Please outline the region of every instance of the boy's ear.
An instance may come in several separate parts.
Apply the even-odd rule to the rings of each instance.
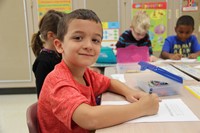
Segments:
[[[62,54],[63,53],[63,49],[61,41],[59,39],[55,39],[54,41],[54,45],[58,53]]]

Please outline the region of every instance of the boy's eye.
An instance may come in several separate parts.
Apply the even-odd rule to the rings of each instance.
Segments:
[[[178,32],[181,34],[184,32],[180,31]]]
[[[73,37],[73,39],[78,41],[82,40],[82,37],[78,36],[74,36],[76,37]]]
[[[101,40],[99,39],[92,39],[92,41],[96,44],[100,44],[101,42]]]

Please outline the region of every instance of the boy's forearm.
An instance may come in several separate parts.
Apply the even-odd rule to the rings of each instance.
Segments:
[[[164,59],[173,59],[173,56],[176,54],[165,52],[166,51],[162,51],[161,54],[161,58]]]
[[[196,55],[199,56],[200,56],[200,51],[196,52]]]
[[[164,51],[162,51],[161,54],[160,58],[161,57],[163,59],[169,59],[169,53],[168,53]]]
[[[127,121],[133,119],[143,116],[145,114],[143,109],[141,105],[137,103],[133,103],[135,104],[120,105],[112,106],[114,105],[98,106],[94,106],[94,107],[84,104],[80,105],[80,107],[78,107],[73,116],[73,120],[80,126],[83,128],[90,130],[92,130],[107,127],[122,123]],[[80,110],[84,110],[85,111],[80,111]],[[81,116],[82,117],[77,117],[77,116]],[[81,112],[81,114],[77,114]],[[86,113],[83,113],[84,112]]]
[[[109,91],[116,93],[120,95],[123,95],[124,96],[132,90],[132,89],[128,87],[128,86],[121,82],[117,80],[113,79],[111,79],[111,82],[109,87]]]
[[[95,109],[98,112],[96,117],[98,117],[96,123],[97,121],[96,126],[98,126],[94,129],[104,128],[105,127],[111,126],[125,122],[131,119],[134,119],[140,117],[144,115],[143,111],[140,109],[140,105],[138,103],[134,103],[134,104],[123,105],[111,106],[100,106]]]

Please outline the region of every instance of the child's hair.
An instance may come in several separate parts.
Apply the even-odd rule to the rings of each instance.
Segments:
[[[184,15],[180,17],[179,17],[176,24],[176,27],[182,25],[192,26],[194,29],[194,21],[193,17],[192,17],[188,15]]]
[[[133,16],[131,24],[131,28],[133,28],[139,30],[140,32],[144,32],[148,31],[148,30],[150,26],[150,19],[148,15],[149,14],[145,14],[147,13],[143,11],[140,11],[138,12]]]
[[[61,41],[65,40],[64,39],[64,37],[68,30],[68,27],[71,21],[75,19],[90,20],[101,24],[101,20],[99,18],[96,14],[96,13],[91,10],[87,9],[77,9],[66,15],[61,19],[58,25],[57,34],[57,38]],[[103,33],[103,30],[102,31]]]
[[[31,42],[31,46],[34,54],[36,57],[38,56],[40,52],[43,47],[43,42],[47,40],[47,33],[50,31],[54,33],[55,34],[57,34],[57,26],[59,21],[64,15],[64,13],[57,11],[53,10],[49,10],[42,18],[39,23],[39,30],[38,32],[33,34]]]

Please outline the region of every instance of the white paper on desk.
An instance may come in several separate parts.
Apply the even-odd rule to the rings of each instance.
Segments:
[[[178,70],[172,66],[170,65],[166,65],[164,66],[159,67],[162,68],[172,73],[181,77],[185,80],[195,80],[186,74]]]
[[[132,120],[126,123],[131,123],[148,122],[164,122],[181,121],[199,121],[198,117],[195,116],[195,115],[187,106],[181,99],[165,99],[160,102],[159,105],[159,110],[157,114],[155,115],[142,117],[137,119]],[[101,105],[120,105],[129,104],[129,102],[125,101],[102,101]]]
[[[182,58],[180,59],[182,60],[170,60],[172,59],[161,60],[155,61],[158,62],[186,62],[184,63],[191,62],[195,62],[196,60],[196,59]]]
[[[112,74],[111,76],[112,78],[120,81],[124,83],[126,82],[124,76],[124,74]]]
[[[194,68],[200,68],[200,65],[196,65],[198,66],[194,66]]]

